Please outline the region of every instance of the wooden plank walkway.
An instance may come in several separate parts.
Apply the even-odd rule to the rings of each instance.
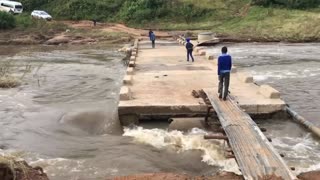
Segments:
[[[256,123],[251,118],[248,114],[241,110],[235,102],[229,97],[227,101],[223,101],[218,98],[216,89],[212,88],[208,89],[203,89],[204,93],[206,94],[217,114],[223,128],[228,138],[230,144],[242,173],[245,179],[254,180],[261,179],[275,175],[275,176],[280,177],[286,180],[291,180],[296,179],[283,160],[260,130]]]

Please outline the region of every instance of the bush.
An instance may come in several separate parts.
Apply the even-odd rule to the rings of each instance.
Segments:
[[[48,11],[55,19],[87,20],[110,21],[139,23],[141,24],[163,18],[173,18],[179,20],[183,20],[189,23],[199,16],[203,15],[203,8],[193,5],[190,1],[172,0],[53,0],[22,0],[26,9],[30,11],[36,9],[43,9]]]
[[[15,27],[16,26],[16,22],[14,17],[13,15],[6,12],[0,12],[0,29],[10,29]]]
[[[16,87],[20,85],[20,80],[13,76],[12,77],[12,72],[13,66],[11,61],[4,61],[0,63],[0,88],[12,88]]]
[[[25,12],[26,11],[31,11],[35,10],[44,5],[50,2],[50,0],[21,0],[19,1],[23,4]]]
[[[166,18],[172,18],[176,20],[183,20],[187,23],[191,22],[197,18],[205,15],[208,13],[207,9],[197,7],[190,3],[174,0],[167,1],[161,0],[127,0],[122,7],[120,11],[120,18],[126,22],[143,23],[147,21],[153,21],[157,19]]]
[[[121,7],[122,3],[123,5],[124,0],[70,0],[56,0],[58,1],[53,1],[50,5],[51,9],[49,9],[49,12],[51,12],[53,16],[54,16],[61,19],[84,20],[84,19],[89,20],[95,19],[99,21],[112,19],[118,12]]]
[[[320,5],[320,1],[318,0],[252,0],[252,3],[256,5],[267,6],[277,6],[289,8],[303,9],[306,8],[315,8],[319,6]]]
[[[34,22],[32,18],[29,14],[22,14],[20,15],[15,17],[16,21],[17,27],[26,28],[30,27],[34,25]]]
[[[46,34],[51,34],[65,31],[68,27],[64,24],[58,21],[48,22],[46,20],[40,19],[36,19],[32,18],[29,14],[22,14],[18,16],[15,16],[16,20],[16,24],[17,29],[25,30],[24,29],[28,28],[29,31],[34,31],[35,33]]]
[[[164,15],[160,10],[163,10],[167,2],[162,0],[127,0],[121,9],[120,14],[120,18],[125,21],[130,22],[139,22],[152,20],[158,18],[159,18]]]
[[[178,7],[177,10],[176,14],[184,19],[184,20],[187,24],[191,23],[194,19],[205,16],[210,13],[205,9],[201,9],[196,7],[192,4],[185,4],[180,6],[179,5],[179,9]]]

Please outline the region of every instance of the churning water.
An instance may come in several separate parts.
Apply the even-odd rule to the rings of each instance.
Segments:
[[[298,44],[272,43],[268,44],[254,43],[241,43],[239,44],[225,44],[229,49],[230,54],[234,57],[234,63],[242,71],[248,71],[252,73],[255,81],[259,84],[269,84],[281,92],[281,96],[289,106],[315,125],[320,126],[320,109],[318,103],[320,100],[320,85],[319,81],[320,77],[320,43]],[[260,122],[260,126],[267,127],[268,131],[267,133],[273,140],[272,144],[276,147],[279,152],[285,154],[285,159],[288,165],[297,168],[296,173],[304,171],[320,169],[320,153],[319,138],[315,138],[306,130],[300,126],[287,120],[274,119]],[[223,44],[211,50],[218,54]]]
[[[18,88],[0,90],[0,153],[22,152],[22,157],[33,165],[41,165],[52,179],[103,179],[114,176],[153,172],[172,172],[187,173],[193,175],[210,175],[222,170],[238,172],[238,168],[234,160],[224,158],[221,142],[217,141],[210,143],[202,138],[205,131],[197,129],[184,133],[177,131],[167,131],[165,127],[156,123],[148,127],[121,128],[117,119],[117,111],[118,93],[121,86],[126,67],[122,59],[124,55],[117,52],[113,48],[89,47],[70,48],[60,47],[54,49],[47,47],[32,50],[24,49],[20,52],[16,52],[9,47],[4,47],[8,52],[0,56],[0,61],[11,60],[17,68],[15,72],[21,75],[26,67],[30,72],[24,75],[24,83]],[[317,80],[320,75],[320,44],[232,44],[229,51],[234,57],[234,63],[243,70],[253,72],[256,82],[270,84],[282,92],[283,97],[292,107],[314,123],[320,125],[318,118],[320,114],[317,105],[319,98],[320,86]],[[320,160],[318,156],[320,152],[319,141],[300,126],[287,120],[259,121],[260,126],[266,127],[277,150],[286,155],[285,159],[288,164],[297,168],[297,172],[318,169]],[[213,51],[218,53],[220,47],[214,47]]]

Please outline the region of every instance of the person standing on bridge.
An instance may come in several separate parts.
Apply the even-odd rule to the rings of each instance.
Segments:
[[[149,32],[149,36],[150,40],[152,43],[152,48],[155,48],[155,43],[156,37],[153,31],[150,30]]]
[[[221,51],[222,51],[222,54],[219,56],[218,61],[218,68],[219,84],[218,91],[220,100],[222,97],[224,101],[225,101],[228,95],[229,90],[230,76],[232,65],[232,58],[228,53],[227,55],[228,50],[227,47],[223,47]]]
[[[186,41],[187,41],[186,45],[187,53],[187,61],[189,61],[189,55],[192,59],[192,62],[194,62],[194,59],[192,54],[194,45],[191,43],[189,38],[187,38]]]

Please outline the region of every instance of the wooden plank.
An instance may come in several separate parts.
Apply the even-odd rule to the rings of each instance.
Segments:
[[[230,145],[233,151],[240,169],[245,179],[254,180],[259,179],[263,179],[266,177],[275,176],[280,177],[286,180],[292,180],[297,178],[292,173],[283,160],[261,131],[255,122],[251,118],[249,115],[242,111],[234,101],[230,98],[226,101],[219,100],[216,89],[203,89],[204,92],[207,96],[215,110],[229,140]]]

